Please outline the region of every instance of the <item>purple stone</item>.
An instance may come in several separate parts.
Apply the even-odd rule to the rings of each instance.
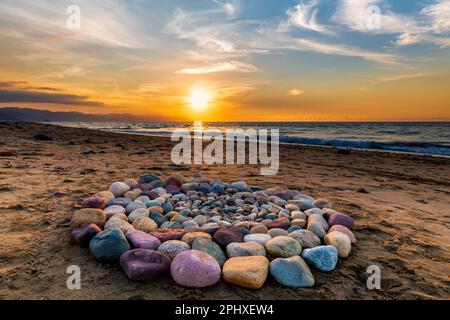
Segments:
[[[153,188],[150,184],[146,183],[139,183],[135,185],[131,188],[134,189],[139,189],[143,192],[147,192],[151,191],[152,187]]]
[[[123,207],[125,207],[132,202],[132,200],[128,198],[117,198],[113,199],[108,202],[108,206],[119,205]]]
[[[153,250],[157,250],[161,243],[161,241],[157,238],[140,230],[134,229],[129,229],[125,234],[126,237],[129,242],[132,246],[132,247],[137,248]]]
[[[165,272],[169,268],[171,261],[167,256],[159,252],[153,250],[145,249],[135,249],[124,252],[120,257],[120,264],[130,279],[135,281],[139,281],[153,278]]]
[[[170,267],[170,270],[172,277],[176,283],[182,286],[192,288],[202,288],[214,285],[220,280],[221,274],[221,269],[219,263],[213,257],[206,253],[198,250],[188,250],[180,253],[174,258]]]
[[[165,187],[165,191],[166,189],[167,193],[169,193],[174,195],[175,194],[181,193],[181,188],[177,186],[173,185],[168,185]]]
[[[164,242],[170,240],[181,240],[182,236],[184,235],[185,231],[181,229],[180,229],[159,228],[158,229],[151,231],[150,234],[158,239],[162,242]]]
[[[278,218],[268,223],[267,226],[268,229],[279,228],[287,230],[289,226],[288,224],[284,218]]]
[[[106,202],[104,198],[98,197],[91,197],[84,199],[81,204],[82,208],[89,208],[104,209],[106,206]]]
[[[229,243],[234,242],[243,242],[243,240],[244,234],[236,230],[234,230],[226,228],[221,228],[215,232],[213,237],[213,241],[220,245],[221,247],[225,248]]]
[[[341,225],[346,227],[351,230],[353,229],[353,219],[347,215],[343,214],[344,213],[335,212],[330,216],[328,220],[328,224],[331,226],[336,225]]]
[[[83,225],[83,226],[72,231],[72,235],[79,244],[83,246],[88,246],[92,238],[98,233],[102,231],[100,227],[95,224],[92,223],[90,224]]]

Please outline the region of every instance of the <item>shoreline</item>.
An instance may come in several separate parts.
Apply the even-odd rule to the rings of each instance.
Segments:
[[[397,150],[391,150],[372,148],[362,148],[346,146],[335,146],[316,144],[297,143],[287,142],[279,142],[280,146],[282,145],[291,146],[316,147],[321,148],[330,148],[338,150],[364,151],[368,152],[372,152],[391,153],[398,154],[415,155],[429,157],[433,157],[446,158],[450,159],[450,155],[432,154],[427,153],[413,152]],[[122,132],[113,130],[77,127],[60,125],[55,123],[51,123],[51,125],[62,127],[76,128],[90,130],[106,132],[136,136],[143,136],[165,138],[170,139],[170,135],[158,134],[147,133],[131,132]],[[46,124],[48,123],[32,122],[30,123],[42,124]],[[449,123],[447,122],[441,122],[444,123]]]
[[[173,143],[166,138],[123,134],[102,131],[32,123],[0,123],[0,149],[14,151],[16,155],[0,157],[0,263],[1,299],[284,299],[448,299],[448,281],[450,252],[448,199],[450,194],[450,160],[446,158],[383,152],[352,151],[348,154],[339,153],[337,149],[318,146],[280,146],[280,170],[276,176],[260,176],[258,165],[185,165],[177,167],[171,165],[170,154]],[[211,288],[193,290],[177,287],[167,274],[143,283],[130,282],[118,266],[98,263],[87,250],[76,245],[71,238],[68,223],[83,199],[109,187],[112,181],[119,181],[152,172],[164,176],[177,173],[188,178],[199,171],[203,176],[228,182],[246,180],[251,186],[292,188],[315,197],[328,199],[336,210],[350,215],[355,221],[354,231],[357,241],[350,254],[331,274],[313,270],[317,285],[309,289],[294,289],[282,287],[269,278],[264,288],[256,291],[235,287],[222,281]],[[73,264],[79,265],[82,271],[82,290],[67,290],[65,285],[67,278],[66,267]],[[379,265],[382,271],[381,290],[370,290],[366,288],[367,267],[373,264]],[[51,137],[52,141],[34,139],[38,133]]]

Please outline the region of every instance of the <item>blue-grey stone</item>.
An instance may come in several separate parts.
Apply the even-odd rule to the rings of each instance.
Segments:
[[[145,174],[139,178],[139,183],[149,183],[153,181],[160,180],[160,179],[157,175],[151,174]]]
[[[163,211],[164,209],[164,214],[169,213],[167,212],[173,211],[173,206],[171,202],[168,201],[166,202],[162,205]]]
[[[271,274],[277,282],[284,286],[293,287],[312,287],[314,284],[314,278],[308,266],[304,260],[299,256],[294,256],[287,258],[277,258],[272,261],[269,268]]]
[[[338,259],[338,252],[335,247],[330,245],[324,246],[319,246],[309,249],[304,249],[302,256],[308,263],[312,265],[316,268],[322,271],[328,272],[333,270],[336,266]]]
[[[147,201],[146,204],[147,208],[154,206],[161,206],[161,202],[158,200],[150,200],[152,201]]]
[[[178,222],[172,221],[165,221],[161,226],[161,228],[176,229],[183,229],[183,225]]]
[[[158,227],[160,227],[163,223],[167,221],[168,219],[164,216],[155,211],[154,211],[152,212],[151,212],[149,217],[157,223]]]
[[[301,228],[300,226],[294,225],[295,226],[291,226],[287,229],[288,233],[290,233],[297,230],[300,230]]]
[[[110,206],[117,205],[121,206],[125,208],[126,206],[132,202],[132,200],[128,198],[116,198],[111,200],[110,200],[107,205]]]
[[[124,234],[121,230],[117,228],[113,228],[98,233],[90,242],[89,247],[90,251],[94,257],[98,260],[102,262],[114,262],[119,261],[120,256],[126,251],[130,250],[130,246]]]

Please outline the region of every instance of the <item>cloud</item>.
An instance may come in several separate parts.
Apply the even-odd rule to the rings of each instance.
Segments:
[[[380,81],[383,82],[390,82],[395,81],[412,79],[419,78],[427,77],[435,75],[435,73],[430,73],[432,72],[428,73],[419,73],[405,74],[390,76],[381,78]]]
[[[59,79],[70,77],[78,77],[83,76],[89,73],[89,71],[84,69],[85,68],[74,66],[70,67],[68,67],[56,72],[51,73],[44,76],[46,78],[61,78]]]
[[[160,85],[155,83],[143,83],[138,87],[137,92],[143,94],[159,94],[164,92],[164,88]]]
[[[249,64],[242,63],[237,61],[230,61],[219,63],[205,67],[195,68],[187,68],[177,71],[177,73],[184,74],[192,75],[199,74],[204,74],[222,72],[227,72],[234,71],[243,72],[247,73],[256,71],[258,69],[254,66]]]
[[[90,101],[88,96],[84,96],[69,94],[65,94],[42,92],[36,91],[14,90],[6,90],[0,89],[0,103],[39,103],[60,104],[67,105],[90,106],[103,106],[103,103],[95,101]]]
[[[288,17],[287,22],[283,22],[280,27],[283,29],[289,28],[291,26],[295,26],[325,34],[332,34],[334,33],[325,26],[318,23],[316,17],[318,12],[317,8],[319,1],[317,0],[311,0],[310,2],[305,4],[301,3],[298,4],[293,8],[288,9],[286,13]]]
[[[440,0],[435,3],[428,6],[422,9],[422,15],[428,18],[430,23],[432,27],[433,32],[438,33],[450,32],[450,1],[446,0]]]
[[[236,15],[238,11],[238,10],[237,6],[229,2],[224,2],[216,0],[212,0],[216,3],[219,4],[224,11],[227,15],[232,17]]]
[[[296,88],[292,88],[294,89],[289,90],[289,95],[292,96],[299,96],[303,94],[304,92],[305,91]]]
[[[317,42],[312,40],[302,39],[298,39],[297,42],[300,45],[295,49],[312,51],[326,54],[330,54],[343,56],[358,57],[362,58],[369,61],[373,61],[386,64],[398,64],[394,55],[385,53],[379,53],[375,52],[352,47],[341,45],[329,44]]]

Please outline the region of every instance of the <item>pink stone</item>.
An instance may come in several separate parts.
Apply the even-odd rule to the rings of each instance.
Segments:
[[[104,198],[100,197],[91,197],[84,199],[81,205],[83,209],[84,208],[90,208],[103,209],[105,208],[107,203],[106,202]]]
[[[328,224],[331,226],[336,225],[342,225],[346,227],[351,230],[353,229],[353,219],[347,215],[343,214],[344,213],[335,212],[330,216],[328,220]]]
[[[83,246],[88,246],[91,239],[98,233],[102,231],[100,227],[93,223],[84,225],[83,226],[72,231],[72,235],[79,244]]]
[[[163,273],[168,270],[170,265],[171,261],[167,256],[159,252],[153,250],[145,249],[135,249],[127,251],[120,256],[120,264],[130,279],[136,281],[144,280],[153,278]]]
[[[129,229],[125,234],[125,235],[127,239],[134,248],[137,248],[153,250],[157,250],[160,245],[161,245],[161,241],[157,238],[151,235],[139,230],[135,229]]]

